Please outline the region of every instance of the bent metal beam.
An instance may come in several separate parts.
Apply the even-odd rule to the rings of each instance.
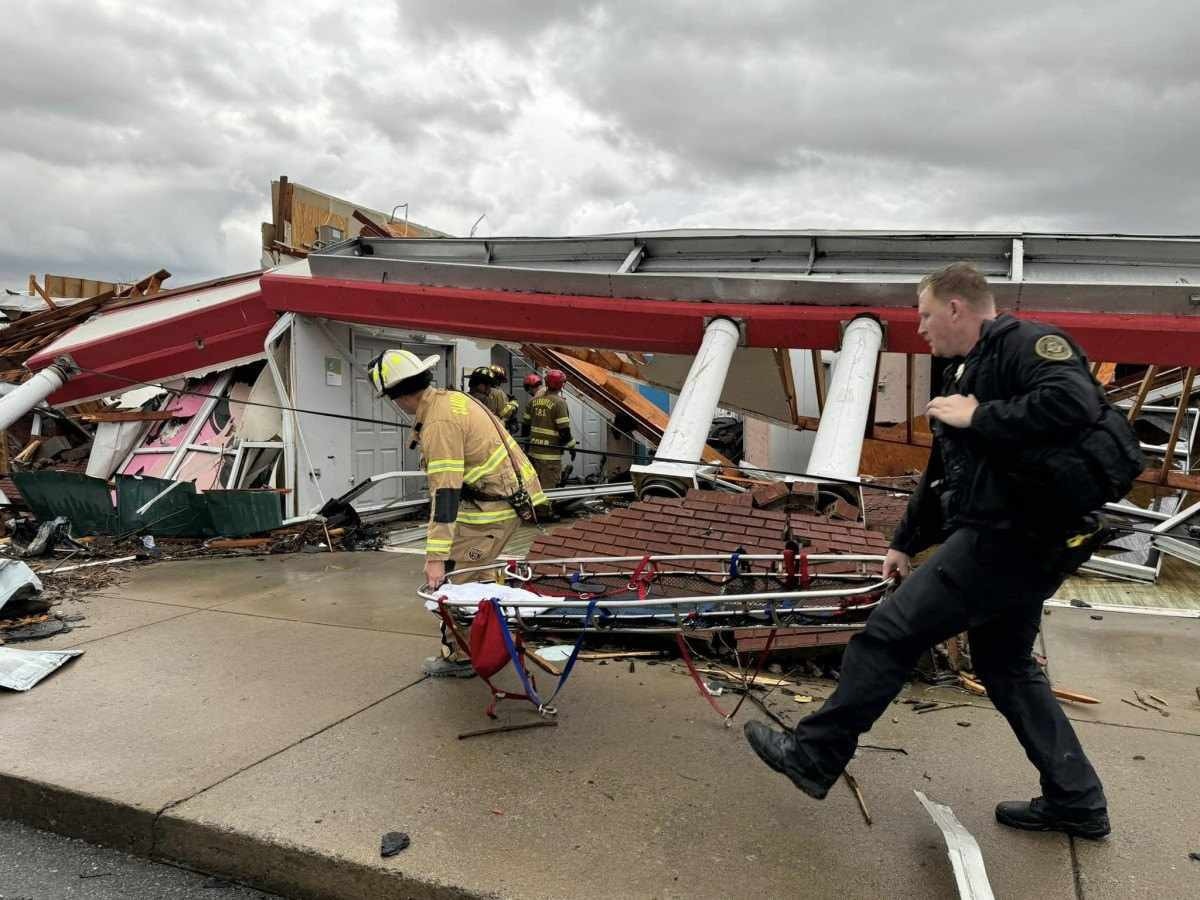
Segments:
[[[758,302],[751,298],[728,301],[620,297],[622,276],[606,276],[607,293],[586,294],[554,289],[553,274],[578,284],[578,274],[537,271],[538,290],[462,287],[312,275],[284,270],[264,274],[260,287],[268,308],[350,322],[520,343],[530,342],[690,355],[700,347],[706,322],[718,316],[742,321],[745,347],[838,349],[843,323],[865,314],[875,318],[888,329],[890,353],[926,353],[928,348],[916,333],[915,282],[905,287],[908,305],[879,305],[875,284],[868,282],[827,292],[837,303],[822,302],[818,288],[806,283],[803,300]],[[1145,313],[1016,308],[1016,313],[1067,329],[1094,360],[1200,366],[1200,313],[1157,312],[1152,304]],[[711,281],[732,281],[714,276]]]

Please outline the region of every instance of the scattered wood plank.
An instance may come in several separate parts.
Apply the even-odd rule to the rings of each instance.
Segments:
[[[372,220],[359,210],[355,209],[351,217],[362,226],[360,236],[384,238],[391,238],[393,235],[386,229],[382,227]]]
[[[169,420],[179,417],[176,413],[165,411],[143,411],[126,410],[122,411],[109,411],[79,414],[78,418],[83,422],[94,423],[152,422]]]
[[[270,546],[274,539],[271,538],[238,538],[236,539],[215,539],[208,542],[206,546],[210,549],[220,550],[227,549],[246,549]]]
[[[526,654],[528,659],[544,671],[556,677],[561,677],[562,673],[562,669],[539,655],[531,649],[527,649]]]
[[[761,687],[787,687],[797,689],[804,687],[801,683],[760,673],[754,680],[754,685]],[[722,670],[711,667],[697,666],[697,672],[711,677],[729,680],[734,676]],[[736,681],[733,683],[741,683]]]
[[[965,675],[959,673],[959,682],[962,687],[969,692],[981,696],[987,696],[986,689],[979,683]]]
[[[1159,475],[1159,481],[1164,483],[1175,463],[1177,442],[1184,418],[1189,408],[1192,388],[1195,375],[1195,369],[1189,366],[1185,372],[1181,389],[1180,400],[1174,417],[1169,439],[1165,446],[1164,458]]]
[[[504,733],[543,727],[558,727],[558,721],[553,719],[543,719],[524,723],[498,726],[459,733],[457,738],[461,740],[474,737],[500,733]]]
[[[25,463],[30,461],[34,456],[44,441],[35,438],[13,458],[13,462]]]
[[[1128,422],[1133,423],[1139,415],[1154,381],[1158,368],[1154,365],[1149,365],[1146,370],[1138,389],[1136,397],[1127,414]],[[1171,456],[1170,450],[1167,457]]]
[[[843,770],[843,778],[854,794],[865,821],[868,827],[873,826],[872,818],[866,805],[864,797],[856,779],[848,770]]]
[[[1056,698],[1069,702],[1093,705],[1101,703],[1100,699],[1084,694],[1070,690],[1051,687],[1052,692]],[[959,674],[959,684],[969,692],[981,696],[987,696],[986,688],[981,684],[965,675]]]
[[[633,651],[616,652],[608,651],[581,651],[578,658],[585,660],[606,660],[630,658],[654,658],[663,657],[666,651],[646,650],[637,650]]]
[[[1100,699],[1078,692],[1052,687],[1052,692],[1058,699],[1076,703],[1092,705],[1101,703]]]
[[[29,279],[29,284],[30,292],[39,295],[51,310],[55,310],[59,309],[47,292],[38,282],[34,274],[30,274]]]
[[[964,703],[952,703],[950,704],[942,704],[923,708],[919,705],[914,708],[917,714],[921,714],[950,709],[972,706],[972,704]]]
[[[0,630],[10,630],[34,624],[38,624],[50,620],[50,614],[41,614],[12,619],[8,619],[0,620]]]

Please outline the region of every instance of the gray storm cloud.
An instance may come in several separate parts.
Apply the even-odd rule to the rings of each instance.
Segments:
[[[1200,135],[1200,71],[1191,52],[1200,34],[1190,3],[1104,4],[562,3],[558,2],[371,1],[312,14],[280,3],[155,4],[154,9],[47,2],[17,6],[0,36],[0,192],[0,283],[16,287],[30,271],[129,279],[166,265],[180,282],[250,268],[258,261],[258,222],[269,217],[267,183],[279,174],[381,209],[407,200],[414,220],[460,234],[484,211],[481,233],[559,234],[674,226],[984,228],[1195,233],[1200,204],[1193,150]]]

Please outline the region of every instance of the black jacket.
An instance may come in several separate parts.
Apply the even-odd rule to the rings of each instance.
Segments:
[[[1052,538],[1068,534],[1080,519],[1057,516],[1025,475],[1024,461],[1048,454],[1069,454],[1080,433],[1098,420],[1105,402],[1078,346],[1061,331],[1042,323],[1002,315],[984,324],[979,341],[965,358],[949,361],[941,394],[974,394],[980,404],[967,428],[959,429],[931,420],[934,437],[929,463],[892,541],[892,547],[912,555],[942,540],[950,531],[966,525],[988,529],[1003,529]]]

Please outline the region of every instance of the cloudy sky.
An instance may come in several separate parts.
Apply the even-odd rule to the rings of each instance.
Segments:
[[[31,271],[129,280],[165,265],[176,284],[257,266],[260,222],[269,219],[269,180],[279,175],[383,210],[407,200],[414,220],[460,235],[484,212],[479,235],[587,233],[680,226],[1073,230],[1200,234],[1200,26],[1193,2],[771,2],[551,2],[547,0],[365,0],[333,5],[218,0],[138,4],[43,0],[7,4],[0,36],[0,285],[20,287]]]

